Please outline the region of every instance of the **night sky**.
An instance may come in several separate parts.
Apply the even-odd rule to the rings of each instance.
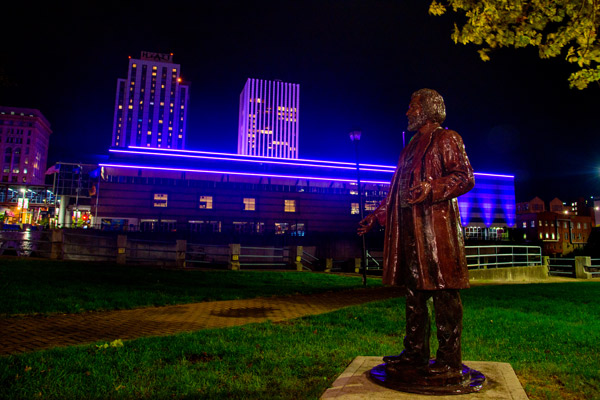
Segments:
[[[141,51],[174,53],[174,62],[181,65],[182,78],[191,82],[186,149],[236,153],[239,96],[247,77],[300,83],[300,157],[354,162],[354,151],[347,132],[358,126],[363,132],[360,150],[362,162],[395,165],[402,147],[402,133],[406,128],[406,111],[412,92],[423,87],[436,88],[445,98],[448,116],[444,125],[461,133],[474,170],[515,175],[517,201],[529,200],[537,195],[548,201],[556,197],[567,200],[600,194],[600,135],[598,124],[600,85],[595,85],[584,91],[569,89],[567,79],[573,68],[562,59],[538,60],[536,49],[504,49],[493,53],[491,62],[481,62],[474,46],[455,45],[450,38],[454,16],[432,17],[427,12],[429,1],[414,0],[379,1],[375,0],[225,1],[202,2],[126,2],[78,3],[48,2],[41,6],[3,6],[6,18],[15,20],[4,25],[1,61],[0,105],[40,109],[53,126],[48,162],[90,162],[107,155],[111,139],[116,81],[127,76],[128,56],[139,58]]]

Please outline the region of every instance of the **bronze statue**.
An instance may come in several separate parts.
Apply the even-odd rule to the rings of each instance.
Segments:
[[[406,333],[402,354],[383,357],[386,376],[402,384],[432,385],[463,384],[466,378],[461,353],[462,307],[459,290],[469,287],[468,274],[457,197],[471,190],[475,184],[472,168],[466,154],[462,139],[457,132],[440,127],[446,116],[444,100],[440,94],[431,89],[422,89],[412,94],[408,112],[408,130],[417,133],[402,151],[387,197],[375,211],[360,222],[359,235],[364,235],[377,223],[385,226],[383,283],[403,287],[406,295]],[[430,360],[430,325],[427,301],[433,298],[439,347],[435,360]]]

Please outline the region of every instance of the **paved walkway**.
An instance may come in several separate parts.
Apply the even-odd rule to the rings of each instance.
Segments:
[[[275,322],[309,315],[325,313],[349,306],[401,296],[399,290],[393,287],[381,287],[315,294],[227,301],[207,302],[172,306],[141,308],[130,310],[99,312],[45,316],[33,316],[6,318],[0,319],[0,355],[12,354],[64,346],[68,346],[120,339],[132,339],[147,336],[159,336],[204,329],[229,327],[270,320]]]

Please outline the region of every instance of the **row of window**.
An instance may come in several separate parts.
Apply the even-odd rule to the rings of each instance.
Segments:
[[[128,219],[117,219],[103,218],[101,221],[101,227],[105,230],[121,230],[125,229],[134,230],[138,229],[144,232],[175,232],[177,229],[177,221],[168,219],[141,219],[138,227],[128,224]],[[275,222],[271,227],[272,232],[279,235],[288,234],[294,236],[305,236],[306,227],[305,223],[299,222]],[[218,221],[190,220],[187,225],[189,231],[195,233],[218,233],[222,232],[222,222]],[[266,223],[258,221],[233,221],[233,232],[243,234],[261,234],[266,232]]]
[[[153,199],[153,207],[164,208],[168,207],[168,194],[164,193],[155,193]],[[208,196],[200,195],[199,198],[199,209],[213,209],[213,196]],[[245,211],[256,211],[256,198],[243,198],[242,204]],[[296,200],[290,199],[284,199],[284,212],[296,212]]]
[[[5,120],[0,120],[0,125],[5,124],[3,125],[16,126],[27,126],[32,127],[34,123],[30,122],[21,121]],[[28,115],[31,117],[33,117],[33,115]],[[6,114],[4,113],[0,113],[1,114]]]
[[[164,193],[155,193],[153,199],[153,206],[159,208],[164,208],[168,207],[168,194]],[[213,209],[213,196],[205,196],[201,195],[199,198],[199,209]],[[242,202],[243,210],[246,211],[256,211],[256,198],[243,198]],[[296,200],[292,199],[284,199],[284,212],[289,212],[291,213],[296,212]],[[375,211],[380,202],[373,200],[365,201],[365,211],[370,212]],[[359,203],[352,202],[350,212],[353,216],[359,214]]]
[[[539,227],[545,226],[548,227],[549,225],[548,221],[545,221],[539,220]],[[562,224],[564,229],[568,228],[569,223],[565,221],[564,220]],[[531,220],[530,223],[530,227],[534,228],[536,226],[535,224],[535,220]],[[582,223],[578,221],[576,225],[577,229],[581,229],[582,227]],[[523,224],[522,226],[523,228],[527,228],[527,222],[523,220]],[[588,229],[588,224],[584,222],[583,225],[583,229]],[[570,227],[572,228],[576,227],[574,222],[570,222]],[[550,221],[550,227],[554,227],[554,222]],[[556,227],[560,227],[561,223],[559,222],[558,222]]]
[[[559,240],[562,238],[561,237],[560,233],[545,233],[540,232],[539,235],[539,239],[554,240]],[[576,240],[580,241],[583,239],[583,235],[581,233],[575,234],[576,233],[571,233],[570,237],[572,242]],[[569,239],[569,235],[565,234],[564,236],[563,234],[563,241],[567,241]]]

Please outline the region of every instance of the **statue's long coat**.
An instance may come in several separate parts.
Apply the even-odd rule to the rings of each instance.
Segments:
[[[389,194],[374,213],[380,224],[385,225],[384,262],[383,283],[407,287],[420,290],[461,289],[469,287],[468,273],[458,206],[456,198],[472,189],[475,183],[472,168],[466,154],[462,139],[455,131],[439,128],[429,133],[419,132],[401,153],[399,163],[391,183]],[[403,197],[409,188],[414,186],[421,181],[428,181],[432,188],[430,196],[423,202],[415,205],[408,205]]]

